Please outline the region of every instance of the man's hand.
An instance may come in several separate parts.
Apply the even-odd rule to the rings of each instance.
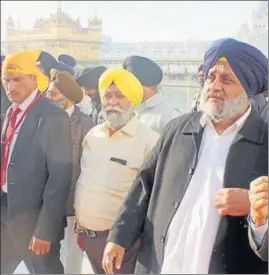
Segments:
[[[105,269],[106,274],[113,274],[114,264],[115,262],[115,268],[119,270],[121,267],[122,262],[125,252],[125,248],[122,247],[116,244],[109,242],[108,242],[105,248],[103,256],[102,264],[104,271]]]
[[[215,208],[217,208],[220,215],[223,216],[229,215],[230,216],[243,216],[247,215],[250,211],[250,205],[248,193],[248,190],[236,188],[225,188],[218,190],[216,195],[215,197],[214,204]]]
[[[39,238],[32,237],[32,238],[29,245],[29,249],[37,255],[44,255],[50,252],[51,247],[51,243],[50,241],[46,241],[38,239]]]
[[[249,195],[249,199],[251,204],[251,210],[250,212],[252,221],[258,226],[264,225],[266,222],[268,215],[268,176],[262,176],[251,182],[250,187]]]

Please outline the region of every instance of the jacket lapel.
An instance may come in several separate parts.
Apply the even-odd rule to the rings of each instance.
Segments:
[[[16,158],[27,146],[25,145],[30,144],[30,143],[34,135],[40,124],[42,119],[39,114],[40,114],[40,106],[39,108],[42,98],[42,96],[29,111],[24,120],[18,133],[18,134],[14,147],[11,158],[12,160]]]

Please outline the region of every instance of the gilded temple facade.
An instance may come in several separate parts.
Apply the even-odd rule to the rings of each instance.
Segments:
[[[18,27],[16,27],[14,21],[10,15],[6,23],[6,36],[5,40],[2,44],[5,54],[13,53],[13,52],[36,49],[41,49],[51,53],[56,57],[61,54],[68,54],[74,57],[78,61],[95,60],[99,60],[101,47],[102,33],[102,20],[95,16],[88,20],[88,26],[85,28],[82,27],[79,19],[74,20],[62,10],[60,3],[58,3],[57,12],[53,14],[47,19],[40,18],[36,20],[32,30],[22,30]]]

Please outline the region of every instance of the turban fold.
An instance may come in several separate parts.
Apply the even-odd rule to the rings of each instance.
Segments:
[[[57,64],[58,64],[56,59],[49,53],[44,51],[41,51],[41,53],[37,61],[37,65],[41,67],[44,71],[45,75],[49,77],[50,75],[50,70],[54,68],[57,68]]]
[[[73,57],[69,55],[63,54],[64,55],[59,55],[58,60],[57,66],[57,70],[61,71],[65,71],[69,73],[71,76],[75,76],[75,71],[74,67],[76,66],[76,61]]]
[[[2,73],[5,74],[16,74],[31,75],[35,75],[37,78],[37,87],[39,91],[44,92],[47,88],[49,84],[49,78],[40,70],[36,64],[41,53],[40,49],[35,51],[31,51],[19,52],[6,56],[5,60],[3,62],[2,69]]]
[[[126,70],[122,68],[109,68],[102,74],[99,80],[99,89],[100,97],[102,98],[106,91],[110,86],[113,83],[118,87],[121,92],[129,101],[135,105],[140,105],[143,99],[143,88],[139,81],[133,74]]]
[[[98,84],[100,76],[105,72],[107,68],[103,66],[97,66],[99,67],[91,68],[89,67],[84,69],[78,76],[76,79],[79,85],[84,87],[96,90],[98,90]]]
[[[123,68],[134,74],[138,79],[143,86],[155,86],[159,84],[161,82],[163,77],[163,73],[160,67],[152,60],[145,57],[139,56],[130,56],[125,59],[123,63]]]
[[[83,97],[83,93],[81,88],[77,83],[73,77],[67,72],[63,71],[57,71],[56,69],[52,69],[51,72],[51,80],[54,84],[55,86],[60,92],[62,94],[69,100],[73,102],[76,104],[80,103]]]
[[[262,93],[268,89],[268,58],[260,51],[256,48],[246,43],[235,40],[235,39],[226,38],[224,39],[220,39],[213,42],[206,52],[204,59],[204,73],[206,79],[210,69],[215,65],[218,60],[227,60],[227,61],[249,97]]]

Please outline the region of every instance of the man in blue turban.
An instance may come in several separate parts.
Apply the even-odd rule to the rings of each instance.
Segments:
[[[106,273],[111,274],[121,267],[121,263],[126,251],[130,250],[140,237],[141,243],[135,274],[242,274],[247,273],[268,274],[268,263],[264,263],[251,249],[248,238],[248,226],[250,227],[251,235],[259,248],[262,244],[268,229],[268,219],[264,218],[262,223],[257,224],[248,217],[251,210],[248,190],[252,181],[268,174],[268,125],[251,105],[249,97],[262,93],[267,89],[268,59],[252,46],[232,39],[225,39],[214,42],[206,53],[204,63],[205,81],[201,97],[201,112],[188,113],[173,120],[166,126],[157,144],[140,169],[132,188],[122,206],[117,219],[109,233],[103,259],[103,266]],[[260,203],[255,207],[262,208],[264,204]]]
[[[210,46],[205,55],[204,70],[205,78],[208,80],[210,69],[216,65],[219,61],[226,62],[231,69],[232,72],[241,85],[245,92],[245,97],[250,99],[250,101],[256,110],[265,109],[258,107],[263,103],[264,106],[266,102],[264,96],[260,95],[268,89],[268,59],[263,53],[256,48],[246,43],[238,41],[234,39],[227,38],[217,40]],[[259,114],[268,122],[267,111]],[[261,98],[265,102],[260,102]],[[227,89],[228,85],[226,85]]]
[[[75,71],[76,61],[72,56],[64,54],[58,56],[58,63],[56,69],[58,69],[60,71],[65,71],[69,73],[70,75],[74,77],[75,75]]]

